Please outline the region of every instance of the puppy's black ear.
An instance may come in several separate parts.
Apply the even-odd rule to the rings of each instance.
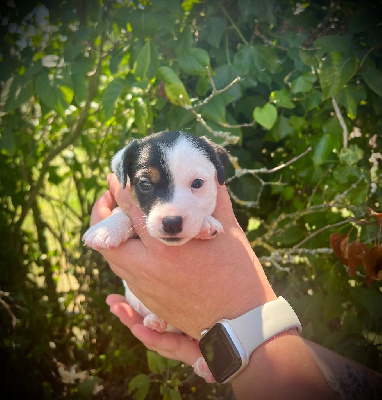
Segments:
[[[216,169],[218,181],[220,185],[223,185],[225,180],[225,171],[228,166],[229,162],[228,152],[222,147],[207,138],[203,136],[200,139],[200,143],[201,147],[206,153],[208,157],[214,165]]]
[[[116,175],[123,189],[125,189],[128,179],[130,179],[132,171],[132,164],[137,155],[139,144],[138,139],[132,139],[126,147],[116,153],[112,160],[111,165],[112,170]]]

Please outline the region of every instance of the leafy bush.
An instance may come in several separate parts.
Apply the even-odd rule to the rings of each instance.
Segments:
[[[165,129],[179,129],[210,137],[230,150],[231,164],[228,181],[236,215],[264,266],[276,292],[289,299],[304,323],[304,336],[381,372],[381,353],[381,213],[382,88],[380,7],[378,2],[292,2],[281,0],[198,1],[186,0],[53,2],[48,0],[37,6],[10,2],[1,5],[1,65],[0,207],[2,259],[0,277],[0,312],[2,373],[1,396],[12,399],[27,394],[29,398],[135,398],[139,399],[224,398],[231,395],[228,387],[205,384],[193,374],[191,368],[147,352],[109,312],[104,301],[107,294],[121,290],[120,282],[99,255],[81,246],[81,236],[88,225],[91,206],[105,188],[111,156],[130,139]]]

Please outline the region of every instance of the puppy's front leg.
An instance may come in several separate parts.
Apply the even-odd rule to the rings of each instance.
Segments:
[[[223,228],[221,224],[218,220],[211,216],[207,216],[203,222],[201,229],[199,233],[195,238],[198,239],[210,239],[216,236],[220,233],[224,232]]]
[[[111,249],[119,246],[119,245],[135,235],[130,218],[125,214],[122,211],[119,207],[113,210],[111,215],[88,229],[83,236],[84,243],[96,250],[107,249]]]

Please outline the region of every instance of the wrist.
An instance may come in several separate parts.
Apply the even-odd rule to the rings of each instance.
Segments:
[[[267,279],[260,263],[251,249],[253,256],[251,262],[248,267],[243,268],[240,272],[241,279],[233,282],[229,288],[222,289],[220,294],[224,294],[224,297],[217,295],[212,304],[204,310],[204,318],[201,319],[198,332],[199,333],[205,329],[211,327],[217,322],[222,319],[234,319],[264,304],[277,299],[276,295]]]
[[[295,329],[301,331],[301,325],[296,314],[288,303],[284,298],[280,297],[275,300],[261,305],[238,317],[233,319],[225,319],[221,320],[210,329],[202,333],[202,337],[199,344],[202,353],[216,381],[224,383],[230,380],[239,374],[247,367],[252,353],[269,340],[273,340],[279,333]]]

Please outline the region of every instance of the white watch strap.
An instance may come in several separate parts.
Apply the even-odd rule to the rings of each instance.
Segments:
[[[300,332],[302,331],[301,324],[295,312],[286,300],[281,296],[274,300],[256,308],[237,318],[232,320],[224,320],[224,322],[229,323],[235,332],[247,354],[248,358],[256,348],[279,333],[292,328],[296,328]]]

